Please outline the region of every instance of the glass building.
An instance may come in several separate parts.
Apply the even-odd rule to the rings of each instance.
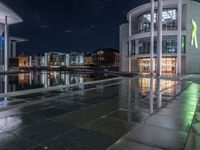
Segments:
[[[200,67],[196,65],[199,61],[200,55],[200,50],[198,44],[200,44],[200,30],[198,29],[198,25],[200,26],[200,20],[198,16],[200,16],[200,3],[195,1],[187,0],[182,0],[182,12],[183,13],[179,14],[179,0],[163,0],[163,7],[161,15],[162,17],[162,54],[161,67],[162,73],[170,73],[174,74],[177,72],[178,44],[178,36],[180,35],[181,39],[180,46],[181,44],[181,73],[200,73]],[[128,13],[127,18],[129,23],[123,24],[120,27],[120,71],[123,72],[148,73],[150,73],[150,68],[151,64],[150,61],[151,39],[151,3],[148,3],[137,7],[133,9]],[[154,50],[153,48],[154,56],[154,69],[155,73],[156,71],[158,44],[158,7],[158,3],[159,2],[155,1],[155,11],[153,16],[154,24]],[[181,25],[182,30],[181,35],[178,33],[179,17],[182,20]],[[194,25],[197,25],[196,29]],[[196,35],[196,37],[193,36]]]

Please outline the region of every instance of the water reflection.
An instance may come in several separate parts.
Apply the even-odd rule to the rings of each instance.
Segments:
[[[129,121],[134,117],[130,115],[134,115],[133,112],[137,112],[136,114],[142,117],[144,113],[150,114],[158,110],[165,105],[170,102],[171,98],[177,94],[180,90],[180,86],[176,81],[172,81],[164,80],[158,78],[154,80],[154,76],[149,78],[140,78],[130,79],[132,78],[127,79],[123,79],[122,82],[121,86],[119,90],[120,98],[119,104],[120,108],[124,111],[127,111],[127,117]]]
[[[153,75],[150,79],[150,97],[149,95],[150,99],[150,113],[153,113],[153,103],[154,97],[153,99],[154,94],[153,96],[154,87],[153,80],[154,82],[154,78]]]
[[[162,97],[161,84],[161,82],[159,78],[157,78],[156,81],[157,85],[156,86],[156,92],[157,104],[157,108],[160,108],[162,105],[162,100],[161,102]]]
[[[8,75],[1,75],[0,78],[0,93],[4,93],[29,89],[45,87],[60,85],[77,84],[81,84],[81,83],[90,81],[108,78],[114,77],[113,76],[101,74],[97,74],[99,75],[92,73],[88,74],[82,73],[77,73],[57,72],[50,72],[42,71],[40,72],[36,72],[24,73]]]

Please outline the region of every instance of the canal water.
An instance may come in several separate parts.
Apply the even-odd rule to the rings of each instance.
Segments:
[[[115,77],[107,74],[87,73],[77,73],[61,72],[51,71],[53,72],[41,71],[39,72],[21,73],[17,74],[1,75],[0,78],[0,93],[11,92],[24,90],[31,89],[47,87],[61,85],[67,85],[71,84],[80,83],[98,80],[106,79]]]

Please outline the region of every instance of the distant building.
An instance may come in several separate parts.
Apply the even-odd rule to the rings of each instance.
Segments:
[[[39,54],[34,54],[31,56],[29,56],[29,61],[30,67],[40,67],[41,65],[41,55]]]
[[[24,55],[26,54],[22,54],[18,56],[18,61],[19,65],[18,63],[19,68],[29,68],[30,67],[29,60],[29,56]]]
[[[65,67],[69,66],[69,54],[57,52],[48,52],[50,53],[45,53],[43,57],[41,59],[41,65],[43,66],[55,68],[61,67]]]
[[[23,38],[15,37],[10,37],[9,40],[9,49],[8,56],[9,60],[8,62],[9,70],[17,70],[19,66],[19,61],[17,55],[17,43],[26,42],[27,40]]]
[[[69,57],[70,63],[71,66],[76,65],[83,65],[84,63],[84,53],[78,52],[71,52]]]
[[[89,66],[93,65],[92,56],[92,54],[90,52],[88,55],[87,53],[84,57],[84,64],[85,66]]]
[[[97,66],[104,66],[115,67],[119,67],[119,50],[113,49],[99,49],[97,50],[92,53],[91,52],[92,60],[93,64]]]

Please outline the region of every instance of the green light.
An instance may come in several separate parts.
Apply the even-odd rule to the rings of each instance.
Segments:
[[[185,47],[185,38],[186,37],[182,36],[182,42],[181,46],[182,44],[182,49],[186,48]]]
[[[197,26],[196,22],[192,19],[192,23],[193,27],[192,36],[191,44],[193,47],[194,45],[196,49],[198,49],[198,45],[197,36]]]

